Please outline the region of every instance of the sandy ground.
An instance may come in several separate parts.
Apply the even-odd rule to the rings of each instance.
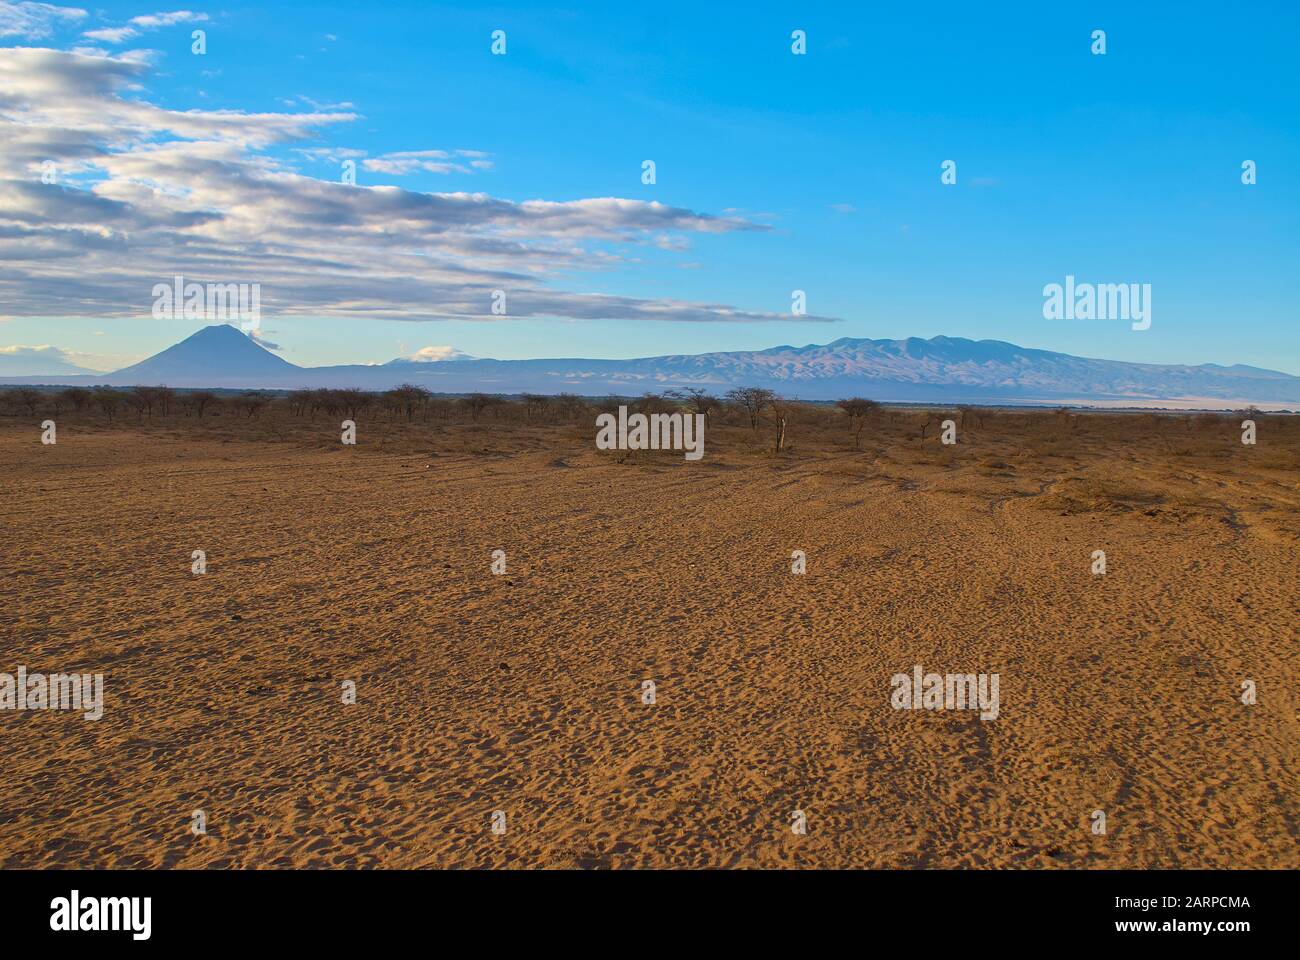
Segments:
[[[1032,455],[1013,437],[964,436],[956,453],[918,445],[809,449],[781,459],[744,449],[712,450],[697,464],[670,454],[618,463],[570,431],[425,453],[71,429],[45,447],[32,427],[0,429],[4,525],[0,535],[1,670],[103,672],[108,705],[98,722],[56,711],[0,711],[0,861],[4,866],[185,867],[1300,867],[1297,822],[1300,476],[1253,449],[1179,458],[1153,445],[1080,445]],[[892,709],[890,677],[919,663],[928,671],[999,673],[1001,715]],[[1258,703],[1240,703],[1242,679],[1257,681]],[[1107,551],[1107,575],[1090,573],[1092,550]],[[208,573],[190,574],[192,550],[206,550]],[[790,573],[794,549],[807,551],[807,574]],[[507,551],[507,573],[490,572],[495,549]],[[208,833],[191,834],[191,813],[202,809]],[[356,682],[357,703],[343,704],[342,681]],[[1093,810],[1106,812],[1107,833],[1092,833]],[[505,834],[491,832],[493,810],[506,812]],[[807,816],[806,835],[791,831],[794,809]],[[655,704],[642,703],[643,680],[656,682]]]

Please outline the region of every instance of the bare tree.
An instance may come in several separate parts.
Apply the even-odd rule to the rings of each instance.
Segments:
[[[8,392],[9,399],[16,406],[25,410],[30,415],[34,415],[43,398],[43,394],[39,391],[28,387],[17,387]]]
[[[585,398],[569,393],[561,393],[554,398],[554,402],[561,416],[569,420],[575,420],[584,415],[588,409],[588,404]]]
[[[756,433],[761,413],[773,404],[777,398],[773,391],[758,387],[737,387],[727,392],[725,396],[728,401],[742,407],[749,416],[752,430]]]
[[[63,399],[72,405],[73,409],[77,412],[82,411],[92,400],[92,394],[89,390],[79,387],[72,387],[62,391],[61,395]]]
[[[634,411],[649,415],[654,414],[668,414],[674,411],[674,404],[664,395],[647,392],[632,404]]]
[[[874,401],[859,397],[838,400],[836,406],[845,412],[848,418],[850,429],[853,433],[855,441],[855,449],[860,449],[860,437],[868,418],[879,409],[879,404]]]
[[[707,418],[713,410],[717,408],[720,403],[719,399],[701,388],[687,387],[681,390],[669,391],[665,396],[676,399],[688,405],[695,413],[703,415]]]
[[[151,389],[147,387],[136,386],[125,393],[123,398],[128,407],[137,412],[138,418],[142,422],[147,411],[151,415],[153,403],[153,395]]]
[[[296,416],[302,416],[312,403],[313,397],[313,392],[305,389],[298,389],[290,392],[286,397],[291,415]]]
[[[151,420],[154,408],[158,400],[157,389],[152,387],[144,386],[136,386],[126,395],[126,401],[131,408],[137,411],[141,419],[147,414]]]
[[[416,410],[421,408],[427,401],[430,395],[429,391],[423,387],[407,383],[403,383],[387,393],[395,404],[397,410],[404,413],[408,422],[412,420]]]
[[[928,410],[924,412],[924,419],[921,426],[920,437],[920,442],[923,444],[927,437],[928,431],[932,425],[939,426],[938,418],[932,412]]]
[[[399,417],[403,411],[403,401],[395,388],[381,393],[378,397],[378,403],[380,404],[390,420]]]
[[[536,413],[539,416],[543,415],[551,403],[551,398],[545,395],[525,393],[522,397],[525,408],[527,418],[530,422]]]
[[[238,411],[244,413],[247,418],[251,419],[255,416],[269,403],[271,398],[266,394],[260,391],[246,391],[231,402],[233,407]]]
[[[349,419],[355,420],[362,410],[371,404],[374,399],[373,395],[358,388],[348,388],[330,392],[333,398],[339,405],[342,410],[347,413]]]
[[[444,397],[436,397],[430,396],[426,403],[425,412],[425,418],[427,421],[429,412],[435,413],[438,417],[444,421],[448,420],[455,406],[454,402]]]
[[[787,430],[787,424],[792,407],[791,402],[779,395],[773,393],[768,404],[774,422],[775,434],[774,451],[779,452],[784,448]]]
[[[155,399],[159,408],[159,411],[162,416],[169,416],[175,399],[175,391],[165,385],[154,388]]]
[[[310,411],[313,417],[318,410],[322,410],[331,417],[337,415],[341,407],[334,391],[322,388],[311,390]]]
[[[211,391],[203,390],[188,392],[182,399],[182,407],[195,413],[196,417],[201,419],[208,408],[219,406],[221,402],[218,396]]]
[[[119,392],[108,387],[97,387],[94,392],[94,401],[111,423],[114,414],[121,404],[122,396]]]
[[[500,406],[504,401],[500,396],[478,393],[471,393],[461,401],[470,411],[472,419],[476,421],[483,412],[492,407]]]

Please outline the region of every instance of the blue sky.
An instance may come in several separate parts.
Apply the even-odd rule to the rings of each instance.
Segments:
[[[303,132],[240,140],[240,169],[263,160],[299,177],[338,182],[340,156],[356,156],[358,186],[576,205],[583,222],[530,235],[531,223],[495,220],[474,236],[549,247],[532,288],[639,306],[608,311],[540,297],[528,316],[434,319],[408,302],[358,310],[326,297],[319,312],[302,307],[303,291],[269,277],[266,298],[293,310],[264,308],[262,336],[296,364],[378,361],[444,344],[481,357],[622,357],[826,342],[841,337],[962,336],[1138,362],[1246,363],[1300,374],[1300,66],[1300,13],[1295,5],[1149,4],[864,5],[858,4],[579,4],[545,12],[536,5],[229,3],[112,43],[84,35],[171,10],[113,2],[0,37],[0,47],[44,47],[148,65],[117,96],[177,113],[349,115]],[[161,251],[132,269],[131,282],[79,297],[67,278],[7,257],[0,246],[0,278],[14,261],[25,275],[0,288],[22,306],[0,309],[0,346],[52,343],[86,366],[108,369],[170,345],[200,324],[149,316],[146,279],[168,277],[176,264]],[[1139,332],[1122,320],[1045,321],[1042,288],[1070,274],[1085,282],[1152,284],[1152,327]],[[74,169],[60,189],[95,190],[134,209],[120,232],[131,251],[156,224],[139,184],[158,185],[161,174],[120,160],[116,167]],[[202,234],[205,243],[200,280],[258,279],[247,230]],[[598,197],[659,203],[684,212],[666,231],[647,225],[642,207],[615,223],[580,203]],[[744,320],[724,323],[690,311],[650,320],[640,305],[664,300],[738,310]],[[433,256],[480,268],[454,222],[437,224]],[[443,151],[425,170],[368,169],[363,162],[415,151]],[[295,201],[293,244],[318,222],[322,243],[336,227]],[[367,210],[346,237],[357,253],[382,217]],[[273,198],[240,215],[287,231]],[[120,258],[87,259],[79,277],[112,273]],[[792,290],[806,290],[810,319],[789,316]],[[383,300],[392,286],[370,278],[359,296]],[[190,54],[190,30],[207,31],[207,54]],[[807,31],[807,55],[791,55],[791,30]],[[506,30],[507,55],[491,55],[491,32]],[[957,162],[957,185],[940,184],[941,162]],[[1106,55],[1090,54],[1092,30],[1106,30]],[[1258,184],[1241,184],[1242,160],[1257,162]],[[512,270],[509,251],[493,250],[493,270]],[[657,184],[641,184],[644,159],[656,161]],[[160,141],[154,130],[136,141],[143,152]],[[163,182],[165,197],[187,192]]]

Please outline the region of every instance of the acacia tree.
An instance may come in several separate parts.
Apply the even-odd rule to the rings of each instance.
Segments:
[[[527,419],[531,421],[535,413],[539,415],[543,415],[551,403],[551,398],[545,395],[525,393],[521,396],[525,407]]]
[[[29,415],[34,415],[43,398],[41,391],[26,387],[19,387],[8,391],[9,399],[13,404],[26,410]]]
[[[263,392],[254,390],[245,392],[231,402],[236,410],[243,412],[250,420],[259,413],[270,401],[270,397]]]
[[[774,449],[777,453],[783,449],[786,437],[788,419],[792,409],[792,403],[778,394],[772,393],[768,406],[772,413],[775,433],[774,444]]]
[[[384,411],[388,416],[390,420],[400,416],[403,411],[403,406],[402,401],[396,389],[391,389],[379,395],[378,400]]]
[[[94,400],[111,423],[114,414],[120,405],[122,397],[120,393],[108,387],[97,387],[94,393]]]
[[[300,389],[289,392],[286,398],[291,415],[296,416],[302,416],[312,402],[312,391],[304,389]]]
[[[73,387],[63,390],[61,395],[64,400],[72,405],[73,409],[77,412],[81,411],[92,401],[92,395],[90,391],[84,388],[78,387]]]
[[[324,388],[311,390],[310,407],[311,414],[313,418],[318,410],[322,410],[331,417],[337,415],[341,408],[340,403],[335,391]]]
[[[215,392],[204,390],[199,390],[187,393],[182,401],[182,406],[188,411],[193,411],[198,418],[202,418],[206,409],[217,406],[221,403]]]
[[[743,408],[749,416],[752,430],[756,433],[761,413],[766,409],[774,404],[778,398],[773,391],[758,387],[736,387],[726,393],[726,400]]]
[[[412,420],[416,411],[426,405],[431,395],[426,388],[408,383],[404,383],[398,386],[393,393],[406,417],[408,423]]]
[[[154,396],[161,415],[166,416],[170,415],[172,405],[175,399],[175,392],[169,387],[163,385],[154,388]]]
[[[505,401],[500,396],[478,393],[470,393],[461,402],[470,410],[472,419],[477,421],[481,413],[490,408],[501,405]]]
[[[324,388],[319,388],[311,391],[310,410],[313,418],[318,410],[322,410],[331,417],[337,415],[340,407],[334,391]]]
[[[154,403],[152,390],[148,387],[136,386],[126,393],[124,398],[129,408],[135,410],[140,420],[143,421],[146,411],[152,419],[152,408]]]
[[[663,395],[650,392],[646,392],[640,398],[633,402],[632,407],[636,412],[647,414],[665,414],[673,412],[674,408],[673,404]]]
[[[582,397],[569,393],[561,393],[554,398],[554,402],[561,416],[569,420],[575,420],[584,415],[588,408],[587,401]]]
[[[455,406],[454,402],[444,397],[437,397],[430,395],[426,402],[425,407],[424,417],[427,422],[430,412],[435,413],[441,420],[446,421],[450,416]]]
[[[879,408],[879,404],[874,401],[859,397],[838,400],[836,406],[845,412],[848,418],[850,429],[853,433],[855,442],[855,450],[860,448],[860,437],[868,418]]]
[[[126,399],[128,404],[142,416],[147,415],[151,420],[154,408],[159,402],[158,388],[146,386],[135,386],[129,393]]]
[[[694,413],[701,414],[707,417],[720,403],[719,399],[701,388],[687,387],[680,390],[669,391],[665,396],[676,399],[690,406]]]
[[[358,388],[349,388],[332,391],[333,398],[347,415],[349,419],[355,420],[362,410],[373,402],[374,396]]]

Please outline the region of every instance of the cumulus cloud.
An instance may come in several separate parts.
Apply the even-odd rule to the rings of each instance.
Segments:
[[[153,286],[179,275],[196,282],[259,283],[263,315],[350,316],[401,320],[557,318],[687,321],[792,320],[789,312],[749,312],[723,304],[635,298],[557,290],[561,276],[628,264],[628,249],[654,244],[675,250],[685,237],[769,229],[739,215],[713,215],[655,202],[605,197],[560,201],[503,199],[484,192],[423,193],[389,185],[352,185],[308,176],[267,148],[282,146],[317,159],[339,159],[346,151],[310,145],[323,131],[357,119],[350,111],[251,113],[232,110],[168,110],[142,96],[152,68],[134,60],[44,49],[0,47],[0,314],[10,316],[138,316],[150,312]],[[460,149],[408,151],[371,158],[399,165],[488,162],[487,153]],[[47,163],[59,170],[57,182],[42,182]],[[506,314],[492,311],[502,292]]]

